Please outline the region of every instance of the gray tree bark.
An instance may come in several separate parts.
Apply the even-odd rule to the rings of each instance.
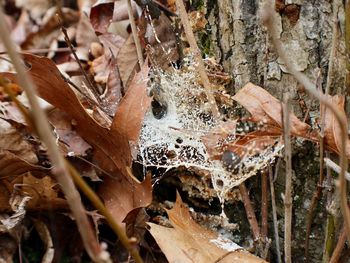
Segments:
[[[204,6],[208,22],[207,33],[212,43],[211,50],[218,61],[233,78],[232,92],[237,91],[249,82],[262,86],[277,98],[282,99],[282,94],[288,91],[293,99],[293,110],[299,117],[303,118],[305,114],[305,108],[301,107],[300,100],[304,101],[306,106],[310,111],[311,123],[319,117],[319,103],[303,93],[303,89],[287,71],[274,51],[267,32],[260,19],[261,9],[264,4],[264,0],[206,0]],[[276,0],[274,9],[279,13],[278,29],[286,52],[299,71],[305,73],[313,82],[318,82],[325,90],[329,66],[333,67],[329,76],[331,95],[337,94],[348,95],[345,86],[345,75],[346,63],[344,37],[344,7],[341,0]],[[293,161],[293,167],[295,175],[293,179],[294,189],[293,220],[293,262],[303,262],[306,219],[313,191],[316,187],[317,177],[319,176],[317,147],[307,142],[303,142],[294,146]],[[311,262],[318,262],[322,259],[326,217],[325,198],[318,207],[312,234],[310,248]],[[283,201],[281,195],[284,191],[284,168],[282,164],[277,182],[276,182],[280,229],[280,235],[283,242]],[[332,48],[335,56],[329,60]],[[273,237],[271,224],[269,237]]]

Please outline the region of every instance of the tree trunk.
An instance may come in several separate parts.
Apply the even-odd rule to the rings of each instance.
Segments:
[[[293,110],[302,120],[305,116],[307,121],[314,124],[319,115],[319,103],[308,96],[294,78],[289,74],[276,54],[267,33],[260,20],[262,8],[265,1],[259,0],[222,0],[218,1],[206,0],[204,6],[208,23],[206,32],[211,44],[209,51],[233,78],[232,92],[235,92],[249,82],[262,86],[278,99],[282,99],[282,94],[288,91],[293,99]],[[330,95],[339,94],[346,95],[345,82],[345,76],[344,9],[342,1],[318,0],[309,1],[299,0],[276,0],[274,8],[279,14],[279,22],[277,26],[286,52],[298,70],[304,73],[314,82],[325,90],[327,78],[329,72],[330,90]],[[293,262],[299,262],[303,261],[306,219],[313,190],[316,189],[319,172],[318,148],[307,141],[294,145],[293,156],[293,167],[295,175],[293,179],[294,194],[293,213]],[[326,211],[324,197],[317,209],[310,242],[310,253],[312,262],[318,262],[322,259]],[[284,168],[282,164],[276,184],[277,191],[276,195],[278,206],[280,230],[280,236],[283,237],[283,201],[281,195],[284,191]],[[273,238],[271,222],[269,236]],[[252,179],[252,184],[257,183],[259,179]],[[332,48],[334,55],[330,62]],[[271,256],[271,262],[275,261]]]

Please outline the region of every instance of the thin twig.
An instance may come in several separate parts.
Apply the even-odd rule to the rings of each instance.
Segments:
[[[291,151],[290,128],[290,100],[289,93],[286,93],[284,98],[283,111],[283,128],[285,151],[286,172],[285,195],[284,199],[285,213],[284,233],[285,237],[284,239],[285,241],[284,249],[285,255],[285,263],[292,263],[291,246],[292,219],[292,164],[291,159],[292,155]]]
[[[307,216],[306,223],[306,227],[305,248],[305,256],[306,262],[309,262],[309,245],[311,230],[312,223],[314,216],[316,207],[322,195],[322,191],[324,188],[323,184],[324,178],[324,138],[321,132],[320,137],[320,163],[319,174],[319,178],[315,192],[313,194],[311,201],[310,207]]]
[[[39,104],[36,93],[35,87],[31,79],[28,75],[19,55],[15,49],[15,45],[11,39],[9,31],[6,25],[4,14],[2,9],[0,9],[0,37],[4,45],[7,50],[15,68],[18,74],[18,80],[23,90],[25,91],[32,110],[32,114],[35,124],[36,129],[40,137],[47,147],[49,157],[54,167],[52,171],[61,186],[75,219],[85,247],[87,252],[94,262],[110,262],[109,256],[106,256],[104,252],[97,241],[81,201],[79,193],[76,189],[68,171],[66,168],[64,159],[61,155],[57,146],[46,116]]]
[[[127,6],[129,19],[132,31],[134,41],[136,48],[140,69],[142,68],[143,64],[144,63],[142,50],[140,40],[138,36],[137,29],[136,25],[135,20],[132,9],[131,0],[127,0]]]
[[[33,54],[39,54],[53,52],[57,52],[55,53],[62,52],[67,52],[71,51],[71,49],[67,47],[63,47],[61,48],[54,48],[32,49],[23,49],[22,52]],[[0,55],[9,53],[6,51],[0,51]],[[76,50],[75,47],[74,50]]]
[[[262,195],[261,214],[261,237],[264,243],[267,241],[268,227],[268,171],[263,171],[261,177],[261,191]]]
[[[345,245],[346,239],[347,239],[347,235],[346,231],[345,226],[343,226],[340,236],[338,237],[338,241],[336,246],[334,250],[331,258],[329,262],[330,263],[338,263],[341,256],[341,254]]]
[[[218,119],[220,116],[220,114],[216,104],[215,98],[214,98],[210,82],[207,74],[205,68],[202,58],[201,53],[199,49],[193,32],[189,20],[183,1],[184,0],[176,0],[176,5],[178,9],[180,18],[184,28],[185,33],[193,54],[197,64],[196,66],[201,78],[210,106],[214,119]]]
[[[269,166],[269,171],[270,191],[271,195],[272,213],[273,217],[274,233],[276,247],[277,263],[281,263],[281,255],[280,244],[278,226],[277,212],[275,194],[274,185],[274,181],[272,168],[273,167]],[[279,166],[280,161],[279,163],[279,158],[275,168],[275,174],[279,173],[278,172]]]
[[[66,42],[72,53],[78,65],[80,70],[82,73],[83,74],[86,86],[89,88],[94,95],[95,99],[100,102],[101,100],[101,99],[98,94],[95,87],[90,80],[90,79],[83,67],[75,51],[72,43],[71,42],[66,29],[62,26],[61,25],[61,30],[64,35],[65,42]]]
[[[345,171],[347,167],[346,149],[347,131],[347,121],[346,116],[333,105],[328,99],[325,95],[319,93],[315,88],[315,84],[310,81],[304,74],[296,70],[296,69],[287,56],[283,48],[280,40],[277,35],[278,31],[276,26],[278,23],[275,16],[277,15],[274,10],[274,1],[268,0],[263,12],[262,20],[272,38],[272,42],[279,56],[282,60],[290,73],[294,76],[299,83],[302,84],[307,92],[322,102],[334,115],[340,127],[341,140],[340,145],[340,157],[341,171],[339,177],[340,182],[339,187],[341,202],[341,207],[342,213],[344,217],[344,222],[349,238],[350,236],[350,212],[347,203]]]
[[[59,16],[60,17],[63,19],[65,18],[62,10],[62,0],[55,0],[56,2],[57,13]]]
[[[340,0],[334,0],[332,8],[333,9],[332,42],[330,49],[328,64],[328,69],[326,82],[325,95],[328,96],[330,92],[330,88],[333,80],[334,74],[334,63],[337,51],[339,34],[338,29],[338,9],[341,4]],[[334,238],[335,230],[334,215],[328,211],[327,214],[327,219],[324,246],[323,261],[325,262],[329,261],[330,256],[332,252],[334,244]],[[324,145],[325,123],[325,106],[321,101],[320,105],[321,119],[321,129],[320,134],[321,138],[320,143],[320,175],[319,186],[320,184],[324,185],[324,178],[321,179],[321,174],[323,177],[324,163],[324,154],[328,157],[330,153],[324,151]],[[328,207],[331,200],[331,194],[330,188],[332,184],[332,179],[330,169],[326,164],[326,178],[327,198],[327,203],[326,207]],[[311,227],[311,221],[310,223],[310,229]],[[306,258],[308,259],[308,255]],[[320,189],[320,187],[317,188]],[[321,193],[318,194],[321,195]],[[309,236],[306,237],[309,238]]]
[[[331,169],[335,172],[339,174],[341,171],[341,167],[334,162],[330,159],[326,157],[325,159],[324,157],[325,165]],[[346,180],[350,181],[350,173],[346,171],[345,176]]]
[[[247,189],[244,182],[239,185],[240,194],[241,194],[245,209],[247,216],[248,221],[250,225],[252,232],[254,241],[258,241],[260,238],[260,228],[259,228],[255,213],[251,203]]]

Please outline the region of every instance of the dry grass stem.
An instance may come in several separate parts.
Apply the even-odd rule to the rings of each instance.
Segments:
[[[340,260],[341,255],[344,248],[347,237],[346,230],[344,226],[341,231],[339,238],[338,236],[338,241],[336,246],[334,250],[331,258],[329,262],[330,263],[338,263]]]
[[[95,236],[81,201],[79,193],[76,189],[67,169],[66,168],[64,159],[61,155],[57,146],[46,116],[44,112],[40,107],[36,94],[36,90],[32,81],[27,74],[22,61],[15,49],[15,45],[9,37],[10,36],[2,9],[0,9],[0,37],[9,55],[18,74],[18,81],[24,91],[25,91],[31,106],[35,127],[41,139],[45,144],[48,150],[48,154],[54,167],[52,171],[61,186],[74,217],[77,222],[78,228],[87,252],[94,262],[110,262],[109,255],[102,250]]]
[[[281,263],[282,262],[281,257],[280,243],[279,236],[278,225],[277,212],[275,194],[274,185],[274,181],[272,168],[273,167],[269,166],[269,175],[270,189],[271,197],[272,211],[274,230],[274,235],[276,248],[277,262],[277,263]],[[278,159],[275,169],[275,174],[277,175],[279,167],[280,161],[280,159]]]
[[[82,73],[84,77],[85,83],[86,85],[93,94],[95,98],[96,101],[101,101],[101,100],[97,92],[95,87],[90,80],[90,79],[86,72],[82,66],[80,61],[74,49],[73,45],[70,40],[66,29],[65,29],[62,25],[61,30],[64,35],[65,42],[66,42],[72,53],[78,65],[80,70]]]
[[[340,131],[341,135],[340,163],[341,169],[339,177],[340,182],[339,187],[341,201],[341,207],[342,213],[344,217],[345,224],[348,235],[350,238],[350,212],[347,206],[346,183],[345,176],[345,172],[347,167],[346,148],[345,148],[347,137],[347,120],[345,115],[338,111],[334,105],[330,103],[330,102],[325,95],[320,93],[316,88],[314,83],[313,83],[303,74],[295,69],[294,65],[292,64],[283,48],[282,44],[278,36],[278,31],[276,27],[277,23],[275,16],[277,15],[274,9],[274,1],[268,0],[266,5],[263,11],[262,19],[272,39],[272,42],[279,56],[282,60],[290,73],[294,76],[299,83],[302,84],[307,92],[322,102],[334,115],[341,128]]]
[[[251,201],[249,197],[249,194],[244,182],[243,183],[239,185],[240,194],[241,194],[245,209],[247,216],[248,221],[250,225],[252,232],[254,241],[258,241],[260,238],[260,228],[259,228],[255,213],[251,203]]]
[[[142,68],[144,62],[142,50],[140,40],[138,36],[138,33],[135,21],[135,18],[134,18],[132,9],[131,0],[127,0],[127,6],[130,24],[131,26],[133,37],[135,43],[140,69]]]
[[[292,163],[291,159],[292,155],[291,151],[290,118],[290,98],[289,93],[286,93],[284,97],[283,112],[283,130],[285,150],[286,173],[285,194],[284,200],[285,212],[284,235],[285,243],[284,247],[285,257],[285,263],[292,263],[291,247],[292,227]]]
[[[262,180],[261,184],[262,198],[262,205],[261,211],[262,209],[261,216],[261,237],[264,243],[266,241],[268,233],[268,171],[264,171],[261,176],[261,180]]]
[[[206,72],[204,64],[202,59],[201,52],[198,46],[193,32],[189,20],[183,1],[184,0],[176,0],[176,4],[179,14],[179,16],[183,25],[185,33],[196,62],[196,66],[201,78],[210,106],[214,119],[218,119],[220,115],[219,110],[218,110],[211,86],[208,76]]]

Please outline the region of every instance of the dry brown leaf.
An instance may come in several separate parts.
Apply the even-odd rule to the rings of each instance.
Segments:
[[[233,152],[241,158],[246,157],[253,156],[259,153],[265,149],[276,144],[276,143],[280,137],[280,133],[270,133],[263,131],[254,131],[243,136],[239,138],[232,143],[228,144],[223,147],[226,150]]]
[[[235,100],[243,106],[250,112],[252,116],[252,121],[260,123],[270,126],[276,126],[282,129],[282,105],[280,101],[274,97],[264,89],[251,83],[248,83],[233,96],[234,101]],[[292,113],[290,114],[291,128],[291,134],[297,136],[306,137],[310,137],[309,135],[311,128],[308,124],[302,122]]]
[[[48,48],[53,40],[59,36],[60,32],[61,22],[57,19],[56,12],[56,8],[53,9],[51,18],[36,32],[33,32],[28,35],[26,39],[21,45],[22,50],[35,48],[37,49],[42,48]],[[63,11],[65,26],[69,26],[79,21],[79,16],[80,16],[79,12],[67,8],[63,8],[62,11]]]
[[[116,114],[111,126],[111,130],[118,130],[127,137],[129,141],[137,141],[138,139],[142,124],[145,113],[148,109],[151,103],[152,98],[148,96],[147,92],[147,88],[148,76],[149,68],[146,61],[143,66],[142,70],[136,74],[131,82],[128,90],[126,94],[122,99],[117,110]]]
[[[91,147],[85,140],[81,138],[77,132],[73,129],[72,120],[67,114],[57,109],[55,109],[48,114],[49,122],[54,126],[58,141],[63,143],[62,147],[66,148],[64,154],[71,156],[85,156],[87,152]]]
[[[120,75],[121,80],[122,78],[123,85],[125,89],[127,88],[130,80],[131,80],[132,76],[136,70],[138,70],[139,66],[138,65],[138,57],[137,55],[135,43],[132,35],[130,34],[128,38],[125,42],[123,46],[120,50],[117,57],[117,63]]]
[[[339,154],[341,149],[341,128],[333,112],[326,108],[325,113],[325,121],[324,140],[327,148],[330,150]],[[344,108],[345,99],[344,96],[337,95],[333,96],[328,95],[328,99],[337,109],[340,114],[344,115],[346,120],[346,114]],[[350,159],[350,141],[347,139],[346,152],[347,158]],[[346,127],[348,127],[348,123],[346,123]]]
[[[102,34],[107,33],[108,28],[112,21],[114,6],[114,1],[110,1],[112,2],[102,3],[98,3],[91,8],[90,15],[90,21],[93,27],[96,32]]]
[[[122,85],[117,66],[116,58],[118,53],[120,49],[123,45],[125,41],[122,37],[115,35],[106,33],[98,37],[103,45],[104,54],[92,61],[92,70],[95,74],[95,81],[100,82],[106,84],[106,88],[104,93],[101,97],[103,102],[103,106],[106,111],[110,116],[114,116],[117,107],[120,100],[122,96]]]
[[[83,13],[80,17],[76,30],[76,34],[75,38],[77,46],[77,48],[76,52],[79,59],[83,60],[88,61],[89,55],[89,50],[92,42],[98,42],[98,38],[95,33],[94,29],[93,29],[88,17]]]
[[[29,54],[23,54],[25,61],[31,65],[29,72],[37,87],[39,95],[45,100],[51,104],[65,112],[74,120],[75,128],[80,135],[91,145],[99,158],[97,163],[102,167],[109,167],[105,170],[112,173],[119,169],[123,174],[127,174],[126,167],[131,166],[131,156],[128,142],[125,136],[116,130],[110,131],[100,126],[85,110],[74,93],[68,85],[62,78],[56,66],[50,59]],[[15,74],[9,73],[3,73],[1,74],[15,82],[16,80]],[[41,73],[46,71],[46,75]]]
[[[147,51],[149,56],[152,60],[152,64],[163,69],[167,69],[172,63],[176,62],[179,58],[176,35],[170,19],[166,15],[162,13],[158,19],[153,20],[151,25],[148,20],[142,17],[140,18],[139,23],[140,31],[139,35],[144,35],[144,43],[147,47]]]
[[[146,176],[145,180],[141,183],[134,181],[126,180],[123,178],[117,179],[106,177],[102,185],[99,189],[98,192],[101,197],[104,201],[106,207],[111,213],[116,221],[121,224],[129,212],[136,208],[148,206],[152,201],[152,191],[151,176]],[[128,191],[134,191],[133,195]]]
[[[105,194],[115,195],[122,200],[130,200],[127,204],[120,203],[115,200],[110,199],[118,217],[124,219],[127,213],[133,209],[135,204],[138,207],[148,205],[152,196],[150,180],[146,180],[141,184],[135,181],[130,175],[129,168],[131,165],[131,157],[130,148],[127,136],[117,129],[113,129],[109,130],[100,126],[87,113],[67,83],[61,78],[60,73],[54,63],[49,59],[28,54],[24,54],[25,61],[31,65],[29,72],[36,85],[40,96],[51,104],[65,112],[74,120],[76,131],[94,148],[94,158],[99,166],[108,173],[113,175],[113,179],[111,178],[104,183],[102,190],[105,186]],[[14,81],[16,80],[15,75],[7,73],[3,75]],[[119,188],[123,192],[114,191]]]
[[[237,121],[233,119],[233,121],[224,122],[220,123],[212,129],[205,135],[201,137],[201,139],[204,144],[211,159],[219,159],[223,152],[223,146],[221,142],[222,142],[227,139],[227,137],[235,133]]]
[[[186,208],[179,195],[173,208],[173,209],[167,211],[173,228],[169,228],[150,223],[149,224],[151,227],[150,232],[155,239],[170,263],[180,262],[183,263],[203,262],[212,263],[219,262],[226,263],[233,262],[237,263],[242,262],[242,263],[267,262],[254,256],[245,251],[241,250],[238,246],[231,241],[219,236],[214,232],[199,225],[193,220],[189,212],[188,208]]]
[[[57,209],[68,208],[67,201],[63,198],[63,194],[60,193],[60,189],[56,181],[55,181],[49,176],[41,178],[37,178],[33,176],[28,172],[26,175],[12,182],[17,187],[18,191],[21,191],[32,198],[29,201],[27,206],[29,210],[36,209],[34,210],[47,209]]]
[[[8,151],[14,154],[20,158],[32,164],[36,164],[38,161],[37,157],[33,150],[32,146],[28,142],[24,140],[23,135],[18,132],[9,122],[0,118],[0,150]]]
[[[34,165],[22,159],[16,155],[8,151],[2,150],[0,148],[0,178],[3,177],[9,177],[23,174],[27,172],[31,172],[34,176],[38,177],[42,177],[46,175],[47,174],[49,170],[45,168],[40,166]]]

